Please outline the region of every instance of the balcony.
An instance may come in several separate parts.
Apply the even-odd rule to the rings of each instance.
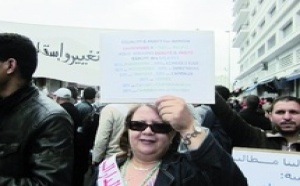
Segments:
[[[248,1],[250,0],[234,0],[233,15],[235,15],[239,12],[241,8],[245,6],[246,4],[250,4],[249,3]]]
[[[247,37],[249,33],[249,30],[248,25],[244,24],[240,26],[239,30],[238,30],[236,35],[234,39],[233,40],[233,47],[236,48],[240,48],[240,47],[242,43]]]
[[[248,19],[250,12],[249,7],[248,5],[244,5],[246,6],[242,8],[236,16],[235,20],[233,24],[233,31],[236,32],[237,32],[239,28],[240,28],[242,24],[245,24],[248,20]]]

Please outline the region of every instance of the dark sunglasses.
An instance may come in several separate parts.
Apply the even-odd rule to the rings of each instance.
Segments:
[[[171,125],[161,122],[163,123],[154,122],[151,124],[147,124],[146,122],[142,121],[130,121],[128,124],[129,129],[137,131],[143,131],[148,127],[155,133],[161,133],[166,134],[172,131],[173,129],[171,126]]]

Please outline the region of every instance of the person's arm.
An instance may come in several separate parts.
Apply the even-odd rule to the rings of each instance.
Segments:
[[[193,134],[196,130],[197,134],[189,138],[187,145],[188,151],[182,155],[188,157],[181,161],[188,161],[188,163],[181,165],[186,166],[191,166],[195,171],[194,179],[200,181],[198,182],[210,183],[214,185],[247,186],[247,181],[243,174],[235,163],[230,155],[221,147],[210,133],[208,129],[201,127],[201,131],[197,132],[197,128],[195,128],[196,122],[188,110],[185,103],[183,99],[177,97],[169,96],[165,96],[158,99],[156,103],[159,111],[159,113],[163,120],[169,122],[175,130],[179,132],[183,139],[187,137],[187,135]],[[207,180],[198,180],[199,178],[203,178],[204,173]]]
[[[95,138],[92,156],[92,164],[97,164],[101,162],[105,157],[106,152],[109,141],[113,126],[114,119],[113,116],[113,112],[110,107],[111,106],[107,106],[102,109],[100,118],[99,119],[99,124]]]
[[[214,138],[212,134],[206,129],[207,134],[204,140],[199,148],[195,150],[189,152],[187,158],[191,165],[194,165],[196,172],[196,177],[202,178],[201,177],[204,173],[208,179],[209,178],[212,185],[233,186],[247,186],[247,179],[234,161],[231,155],[226,152],[217,142]]]
[[[263,136],[262,131],[259,129],[250,125],[244,120],[234,111],[228,105],[222,97],[216,92],[215,95],[215,104],[211,105],[208,106],[210,106],[217,117],[217,118],[221,120],[222,126],[226,132],[230,137],[233,141],[233,146],[247,146],[251,143],[252,145],[255,140],[257,143],[257,139]]]

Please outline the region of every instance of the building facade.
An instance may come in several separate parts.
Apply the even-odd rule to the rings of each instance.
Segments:
[[[234,88],[243,90],[242,95],[254,94],[263,97],[275,97],[279,95],[287,95],[300,96],[300,0],[234,0],[233,15],[234,15],[233,30],[236,34],[232,42],[234,48],[239,48],[240,52],[240,58],[238,62],[240,66],[239,74],[236,78],[236,83]]]

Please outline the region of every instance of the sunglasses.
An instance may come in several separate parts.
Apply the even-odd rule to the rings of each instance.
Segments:
[[[159,133],[166,134],[172,131],[173,129],[170,125],[163,122],[159,123],[160,122],[154,122],[151,124],[147,124],[146,122],[142,121],[130,121],[129,124],[129,129],[136,131],[143,131],[148,127],[155,133]]]

